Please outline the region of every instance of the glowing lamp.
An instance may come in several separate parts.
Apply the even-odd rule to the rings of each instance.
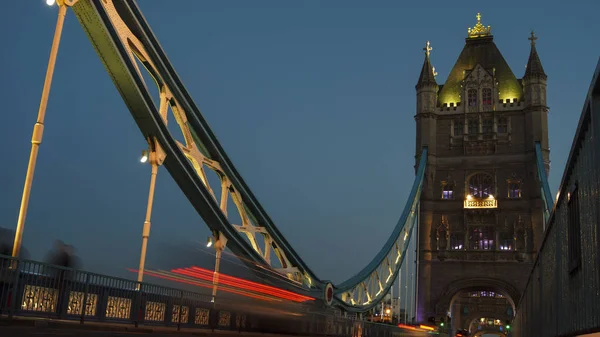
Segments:
[[[141,158],[140,157],[140,162],[142,163],[146,163],[148,160],[148,154],[149,156],[148,150],[143,150]]]
[[[210,236],[209,238],[208,236],[207,243],[206,247],[208,248],[212,246],[213,244],[213,240]]]
[[[53,6],[55,4],[55,0],[46,0],[46,4],[49,6]]]

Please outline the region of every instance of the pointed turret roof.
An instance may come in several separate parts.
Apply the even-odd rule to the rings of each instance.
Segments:
[[[525,73],[524,78],[526,78],[537,75],[546,78],[547,76],[545,73],[538,54],[535,46],[537,38],[532,30],[531,37],[527,38],[531,41],[531,49],[526,69]]]
[[[461,101],[462,83],[465,76],[479,64],[490,73],[494,75],[500,94],[500,98],[522,98],[522,88],[520,83],[512,71],[494,42],[490,26],[484,26],[481,22],[481,16],[478,12],[477,17],[477,24],[472,28],[468,28],[468,36],[464,47],[459,57],[449,75],[439,94],[439,103],[441,104]]]
[[[425,52],[425,58],[422,69],[420,74],[419,79],[416,85],[416,89],[421,88],[426,85],[437,85],[435,78],[435,74],[429,58],[432,48],[429,41],[426,42],[426,47],[424,48]]]

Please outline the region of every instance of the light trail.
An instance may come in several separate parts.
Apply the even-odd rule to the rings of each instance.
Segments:
[[[219,288],[223,291],[265,301],[274,301],[281,302],[284,300],[300,303],[314,300],[314,298],[271,286],[224,274],[219,274]],[[194,266],[187,268],[179,268],[171,270],[171,272],[159,271],[144,271],[147,275],[172,281],[198,286],[209,289],[213,287],[213,280],[214,272],[209,270]],[[129,271],[138,273],[136,269],[128,269]]]

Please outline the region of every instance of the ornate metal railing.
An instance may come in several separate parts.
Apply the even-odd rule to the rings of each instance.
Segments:
[[[138,326],[166,326],[174,329],[189,328],[317,336],[317,335],[361,337],[366,336],[419,336],[420,334],[393,326],[368,322],[334,313],[287,304],[277,307],[271,303],[264,305],[257,301],[236,297],[217,297],[213,303],[211,296],[185,290],[177,289],[60,267],[33,261],[19,260],[0,255],[0,312],[12,319],[23,317],[57,318],[81,322],[119,323]]]
[[[498,203],[496,199],[479,199],[471,198],[473,199],[468,199],[464,201],[464,208],[467,209],[479,209],[496,208],[498,207]]]

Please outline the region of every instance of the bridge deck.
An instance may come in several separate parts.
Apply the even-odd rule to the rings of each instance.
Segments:
[[[0,335],[4,337],[21,336],[81,336],[85,337],[90,336],[129,336],[134,335],[147,334],[153,337],[172,336],[219,336],[226,337],[230,336],[263,337],[268,337],[283,336],[276,334],[227,331],[216,330],[197,328],[182,328],[178,331],[176,327],[164,327],[148,325],[141,325],[136,328],[133,324],[115,323],[86,322],[84,325],[77,322],[66,320],[59,320],[28,317],[14,317],[10,321],[5,315],[0,321]],[[295,337],[304,337],[302,334]]]

